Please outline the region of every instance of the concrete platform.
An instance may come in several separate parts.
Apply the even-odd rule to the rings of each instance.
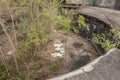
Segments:
[[[115,49],[112,49],[109,51],[104,55],[96,59],[90,63],[76,70],[66,74],[53,78],[47,80],[120,80],[120,49],[113,48]]]
[[[83,6],[85,7],[80,7],[76,12],[80,14],[85,16],[89,16],[89,17],[97,19],[105,23],[111,27],[112,28],[114,28],[119,29],[120,25],[120,11],[110,9],[104,8],[95,7],[89,6]]]

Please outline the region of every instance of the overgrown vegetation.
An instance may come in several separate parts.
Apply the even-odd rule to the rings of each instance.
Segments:
[[[78,21],[79,26],[84,27],[82,28],[86,28],[87,24],[86,25],[84,16],[80,15],[79,14]]]
[[[0,11],[6,13],[2,15],[2,18],[0,15],[0,28],[4,34],[0,40],[0,80],[33,80],[31,79],[41,80],[46,78],[50,76],[48,75],[54,74],[54,72],[58,69],[60,64],[63,59],[56,60],[55,62],[52,62],[46,58],[50,57],[44,52],[47,51],[47,45],[52,42],[47,38],[48,34],[52,33],[52,28],[59,29],[57,30],[71,31],[75,32],[77,34],[79,33],[78,28],[71,24],[71,18],[65,17],[58,15],[58,11],[59,5],[61,0],[0,0]],[[113,47],[118,46],[119,43],[120,45],[120,36],[119,38],[120,33],[118,31],[112,30],[107,34],[111,38],[114,34],[114,39],[111,40],[103,34],[94,34],[93,41],[94,42],[98,44],[101,44],[103,48],[105,48],[106,51],[112,48]],[[78,20],[79,26],[84,27],[82,28],[87,29],[87,25],[83,16],[79,16]],[[5,53],[9,53],[10,54],[5,54]]]
[[[52,32],[51,30],[54,26],[54,22],[55,22],[57,18],[58,6],[60,3],[60,1],[58,0],[49,0],[51,1],[43,0],[0,0],[0,7],[1,5],[0,11],[6,12],[9,14],[7,14],[9,18],[5,19],[6,18],[0,18],[0,26],[5,34],[6,38],[4,40],[0,39],[9,46],[10,51],[9,52],[14,56],[10,56],[10,57],[11,58],[7,59],[5,54],[4,53],[5,51],[1,45],[0,50],[0,55],[1,53],[0,58],[0,80],[28,80],[36,78],[40,79],[47,78],[50,72],[54,69],[54,70],[57,69],[55,64],[55,68],[53,64],[49,67],[46,67],[52,63],[46,59],[46,54],[43,52],[47,49],[46,47],[50,42],[48,38],[47,37],[48,34]],[[51,68],[52,65],[52,70],[47,72],[45,69],[47,68],[49,71]]]
[[[78,33],[78,29],[76,28],[72,25],[71,24],[71,19],[67,17],[65,17],[59,16],[58,19],[57,26],[56,24],[56,29],[60,30],[64,30],[68,32],[71,32],[69,31],[73,30],[73,32]]]
[[[115,47],[119,46],[120,42],[120,40],[119,36],[120,36],[118,31],[114,29],[110,29],[108,33],[107,34],[101,33],[102,34],[93,33],[93,37],[92,41],[99,45],[101,45],[102,48],[106,50],[104,51],[107,51]]]
[[[110,29],[110,31],[109,29],[107,33],[96,33],[92,32],[93,33],[90,35],[93,35],[91,41],[98,45],[102,46],[100,47],[102,48],[106,51],[110,50],[112,48],[116,47],[120,45],[120,33],[118,28],[118,30],[116,29]],[[87,31],[83,33],[82,31],[82,35],[83,34],[86,34],[86,38],[87,36],[91,34],[87,34],[85,33],[91,33],[91,32],[89,32],[90,30],[90,29],[85,21],[84,17],[80,15],[79,15],[78,19],[78,23],[82,30],[83,29],[85,31]]]

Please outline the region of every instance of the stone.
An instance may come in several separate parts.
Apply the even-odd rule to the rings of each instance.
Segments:
[[[74,44],[75,41],[71,38],[68,38],[66,44],[66,46],[70,46]]]
[[[81,68],[78,68],[80,69],[74,71],[61,76],[49,79],[47,80],[120,80],[120,49],[113,48],[115,49],[112,49],[109,51],[104,55],[99,57],[92,62],[86,65]],[[82,74],[81,72],[82,69]]]
[[[88,65],[84,67],[83,68],[84,73],[85,72],[89,72],[93,70],[94,69],[92,65]]]

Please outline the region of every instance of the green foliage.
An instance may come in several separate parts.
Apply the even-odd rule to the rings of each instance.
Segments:
[[[15,69],[14,61],[12,64],[11,62],[6,60],[6,61],[9,65],[10,62],[11,64],[10,67],[11,68],[9,72],[7,72],[11,74],[7,75],[5,74],[7,74],[5,69],[4,68],[0,66],[0,80],[25,80],[26,78],[26,76],[29,75],[29,64],[31,68],[31,65],[32,61],[33,61],[36,60],[36,56],[38,57],[37,60],[38,62],[39,60],[39,64],[38,65],[36,64],[39,68],[38,70],[40,70],[46,63],[50,61],[48,61],[45,63],[44,63],[46,60],[44,56],[45,55],[43,51],[42,53],[43,48],[45,49],[46,44],[47,46],[48,40],[47,35],[51,32],[51,28],[52,24],[55,20],[57,15],[54,13],[57,13],[57,7],[55,3],[57,3],[60,1],[58,0],[49,0],[51,1],[45,0],[8,0],[10,1],[5,0],[8,4],[5,3],[5,2],[2,4],[7,5],[8,9],[13,10],[19,16],[15,22],[9,23],[8,24],[12,29],[10,33],[11,33],[12,38],[13,42],[16,42],[15,47],[15,52],[18,56],[19,55],[16,60],[17,63],[18,61],[20,62],[16,64],[18,64],[20,71],[18,69],[18,73]],[[30,71],[31,71],[30,73],[34,72],[32,68]],[[56,65],[52,67],[55,68],[58,66]],[[23,77],[15,77],[18,76],[20,75]],[[68,24],[63,24],[66,26],[68,26]],[[16,36],[15,40],[14,37],[14,36]],[[68,27],[64,28],[67,29],[67,28]],[[48,5],[43,5],[46,4]],[[6,78],[8,79],[3,79]],[[25,78],[25,79],[21,79],[24,78]],[[9,58],[11,59],[13,58]],[[10,60],[12,61],[14,60]],[[54,25],[53,26],[54,28]],[[13,29],[14,28],[16,29]],[[31,59],[32,57],[32,60]]]
[[[54,63],[52,64],[51,65],[50,70],[55,71],[58,69],[60,64],[58,63]]]
[[[116,44],[120,45],[120,32],[118,32],[114,37]]]
[[[24,80],[20,77],[13,77],[9,79],[7,80]]]
[[[21,5],[25,5],[29,3],[31,1],[31,3],[34,2],[38,4],[40,4],[43,0],[10,0],[11,4],[16,5],[14,4]]]
[[[115,43],[114,45],[109,39],[106,39],[104,34],[100,35],[101,34],[94,34],[94,36],[92,40],[94,42],[97,44],[101,45],[102,47],[103,48],[107,51],[112,48],[115,47]]]
[[[80,15],[79,14],[78,21],[79,26],[86,28],[87,25],[86,25],[84,16]]]
[[[57,19],[58,23],[57,21],[56,29],[59,29],[57,30],[61,29],[66,31],[69,32],[72,30],[74,31],[72,32],[78,33],[78,29],[75,27],[71,25],[71,19],[66,17],[59,16]]]
[[[58,29],[62,29],[66,31],[70,31],[71,26],[70,25],[71,20],[69,18],[65,18],[61,16],[58,16],[57,19],[58,21],[56,27]]]
[[[46,8],[42,8],[42,10],[39,10],[37,6],[37,5],[32,4],[34,5],[33,6],[32,8],[30,4],[29,8],[22,9],[19,11],[20,10],[16,11],[16,12],[20,14],[24,13],[25,15],[25,19],[24,17],[22,18],[21,16],[20,21],[21,22],[16,23],[15,26],[17,26],[20,32],[20,34],[18,36],[20,35],[20,37],[18,37],[19,45],[17,45],[21,48],[19,49],[24,49],[20,51],[25,51],[25,52],[30,50],[31,49],[36,47],[36,48],[41,46],[48,42],[47,35],[50,31],[50,27],[48,26],[52,23],[50,22],[53,22],[55,18],[54,17],[50,12],[49,14],[49,10]],[[36,2],[33,1],[32,3],[36,3]],[[34,9],[35,11],[32,10]]]
[[[117,29],[112,29],[109,31],[113,34],[112,38],[113,36],[114,42],[116,45],[117,46],[119,46],[120,44],[120,33],[119,29],[117,31]],[[119,28],[120,27],[117,27]]]
[[[4,77],[7,75],[7,71],[5,67],[6,66],[0,65],[0,79],[6,78]]]
[[[104,48],[106,51],[110,50],[110,49],[115,47],[119,45],[120,43],[120,38],[119,37],[120,35],[118,31],[115,30],[117,29],[110,29],[108,33],[106,34],[101,33],[103,34],[95,34],[94,32],[93,36],[94,36],[92,40],[94,42],[97,44],[101,45],[103,49]]]
[[[78,28],[73,26],[71,28],[73,31],[74,32],[77,34],[79,33]]]
[[[59,58],[53,63],[52,63],[49,69],[53,71],[55,71],[59,69],[60,67],[60,63],[62,62],[63,58]]]

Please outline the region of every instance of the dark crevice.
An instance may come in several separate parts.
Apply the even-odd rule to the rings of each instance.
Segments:
[[[98,54],[98,56],[100,56],[106,53],[106,50],[103,48],[102,48],[101,44],[97,44],[92,41],[93,35],[93,33],[100,34],[104,34],[106,38],[112,41],[113,41],[113,38],[109,36],[108,35],[108,31],[109,33],[110,29],[112,29],[109,25],[102,21],[96,18],[90,17],[86,15],[82,15],[86,18],[85,19],[86,24],[89,24],[89,30],[85,29],[80,26],[78,26],[78,21],[77,23],[79,15],[80,14],[78,14],[74,16],[73,20],[72,25],[78,28],[79,32],[79,34],[78,35],[83,37],[83,38],[87,39],[96,51]],[[120,48],[120,46],[116,47],[119,48]]]

